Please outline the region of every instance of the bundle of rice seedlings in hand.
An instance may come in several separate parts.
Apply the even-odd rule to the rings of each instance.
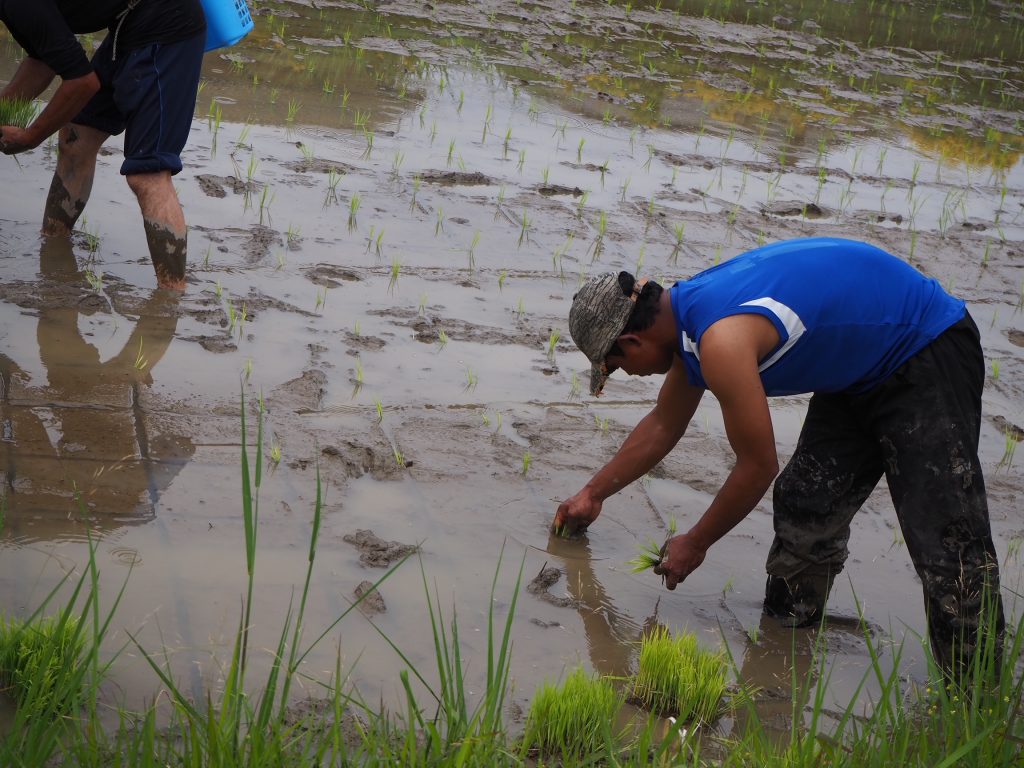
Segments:
[[[601,752],[607,743],[612,740],[611,727],[622,702],[621,697],[608,680],[588,676],[582,668],[576,668],[566,679],[561,687],[546,682],[538,691],[531,704],[523,736],[523,748],[549,755],[561,754],[574,756],[591,755]]]
[[[36,108],[33,100],[17,98],[5,98],[0,100],[0,126],[7,125],[23,128],[27,127],[35,117]]]
[[[665,715],[674,715],[681,721],[714,721],[720,710],[720,703],[726,688],[727,663],[723,654],[701,649],[694,634],[687,632],[674,637],[665,627],[658,627],[642,638],[637,673],[633,682],[630,698],[653,712]]]
[[[655,567],[661,563],[662,557],[661,553],[663,548],[658,545],[653,539],[648,539],[645,544],[638,545],[638,554],[627,562],[633,573],[638,573]],[[669,518],[667,540],[677,533],[677,523],[675,518]]]

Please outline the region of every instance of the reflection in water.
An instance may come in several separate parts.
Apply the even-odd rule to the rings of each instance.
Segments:
[[[82,513],[99,530],[143,522],[154,517],[157,500],[195,451],[191,439],[162,433],[153,434],[139,397],[152,380],[152,373],[174,337],[178,317],[173,296],[157,291],[141,306],[135,326],[118,354],[103,362],[98,349],[84,339],[78,325],[81,314],[92,314],[101,296],[84,290],[55,292],[38,313],[37,336],[40,357],[47,374],[46,386],[35,388],[15,361],[0,353],[0,474],[7,511],[5,524],[8,534],[22,541],[66,538],[77,534]],[[69,239],[52,237],[41,242],[40,267],[45,280],[82,282]]]
[[[632,668],[632,649],[638,649],[643,630],[655,619],[651,617],[642,628],[629,618],[617,610],[594,573],[589,545],[584,539],[569,539],[550,534],[546,552],[558,557],[566,574],[568,590],[579,612],[585,630],[591,666],[604,676],[621,677],[629,675]]]

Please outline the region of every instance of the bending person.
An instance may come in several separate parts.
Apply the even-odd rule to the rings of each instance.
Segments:
[[[182,292],[185,286],[186,223],[171,177],[182,169],[180,155],[190,130],[205,43],[205,19],[199,0],[100,0],[85,4],[64,0],[0,0],[0,18],[27,55],[0,98],[35,99],[59,76],[61,83],[48,104],[28,127],[0,126],[0,151],[10,155],[32,149],[59,130],[59,158],[46,203],[42,229],[44,235],[69,236],[90,197],[98,151],[108,137],[125,132],[124,159],[120,171],[138,200],[158,286]],[[109,33],[90,60],[75,35],[104,29]]]
[[[899,259],[871,245],[847,240],[823,238],[786,241],[753,250],[666,289],[623,272],[589,280],[575,296],[569,316],[570,335],[592,363],[591,394],[599,394],[609,373],[620,368],[630,375],[667,374],[654,408],[634,429],[615,456],[576,494],[557,507],[555,530],[583,530],[597,519],[604,500],[653,468],[681,439],[706,388],[717,396],[736,463],[714,500],[690,530],[667,541],[658,569],[670,591],[701,565],[710,547],[748,514],[774,481],[774,540],[768,558],[764,612],[798,626],[819,622],[835,577],[845,565],[851,520],[884,473],[907,547],[923,586],[930,640],[936,661],[948,673],[959,677],[989,625],[995,630],[995,665],[1003,629],[998,567],[990,529],[984,481],[977,453],[985,369],[978,331],[963,302]],[[767,396],[813,392],[794,456],[777,479],[778,461]]]

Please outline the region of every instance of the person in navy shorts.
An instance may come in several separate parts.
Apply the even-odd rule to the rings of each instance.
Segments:
[[[149,250],[159,287],[180,291],[185,287],[186,223],[171,177],[182,169],[180,155],[190,130],[205,43],[205,18],[199,0],[96,0],[86,3],[68,0],[0,0],[0,19],[27,53],[12,79],[0,93],[0,98],[35,99],[59,76],[61,82],[48,104],[28,127],[0,126],[0,151],[11,155],[34,148],[59,130],[59,158],[46,203],[42,231],[45,236],[69,236],[90,197],[98,151],[107,137],[125,132],[124,159],[120,171],[138,200]],[[109,32],[90,60],[74,35],[105,30]]]
[[[631,375],[667,374],[653,410],[634,428],[617,453],[579,492],[559,505],[552,524],[556,532],[585,531],[599,516],[603,500],[651,470],[680,441],[706,389],[718,399],[736,462],[712,503],[689,530],[668,540],[657,569],[670,591],[701,565],[710,547],[745,517],[773,483],[774,539],[768,557],[764,611],[796,627],[820,622],[833,581],[845,565],[851,520],[884,473],[908,550],[922,583],[934,659],[949,676],[961,676],[983,637],[995,638],[985,659],[997,669],[1004,628],[997,559],[990,530],[984,481],[977,453],[985,369],[978,331],[964,304],[900,259],[868,244],[841,239],[819,238],[784,241],[747,252],[667,289],[624,272],[592,278],[576,293],[568,319],[571,337],[592,363],[591,394],[599,394],[610,372],[620,369]],[[780,474],[767,396],[813,393],[794,455]]]

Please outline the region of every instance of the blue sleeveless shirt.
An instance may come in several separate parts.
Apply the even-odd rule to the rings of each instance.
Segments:
[[[779,334],[781,343],[759,364],[760,377],[767,395],[784,395],[811,392],[864,393],[888,378],[898,367],[966,314],[964,302],[947,294],[936,280],[929,278],[896,257],[876,247],[861,242],[832,238],[788,240],[749,251],[672,286],[670,295],[679,335],[679,347],[690,384],[707,389],[700,367],[700,344],[703,333],[716,321],[735,314],[759,314],[771,320]]]

